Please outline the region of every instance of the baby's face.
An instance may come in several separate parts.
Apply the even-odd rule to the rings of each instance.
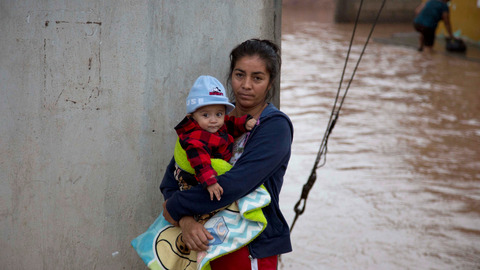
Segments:
[[[208,105],[199,108],[194,112],[192,116],[194,120],[198,123],[201,128],[211,133],[217,132],[224,123],[225,112],[226,108],[225,105]]]

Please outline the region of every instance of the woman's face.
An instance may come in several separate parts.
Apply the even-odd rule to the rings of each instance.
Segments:
[[[252,56],[245,56],[237,60],[232,74],[231,83],[234,94],[235,95],[236,105],[245,110],[256,108],[263,105],[267,94],[270,88],[270,75],[267,70],[264,61],[256,55]]]

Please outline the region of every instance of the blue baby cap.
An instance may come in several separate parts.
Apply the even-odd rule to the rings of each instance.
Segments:
[[[198,108],[209,105],[226,105],[226,114],[228,114],[236,107],[231,103],[229,102],[224,86],[215,78],[211,76],[202,75],[197,79],[192,87],[188,96],[186,100],[186,110],[187,114],[195,112]]]

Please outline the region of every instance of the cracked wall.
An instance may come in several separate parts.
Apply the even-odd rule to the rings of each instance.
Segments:
[[[145,231],[160,213],[162,198],[158,188],[166,166],[172,156],[175,139],[174,125],[184,117],[184,101],[193,82],[201,73],[216,76],[224,83],[228,65],[228,54],[233,47],[246,39],[256,37],[280,40],[281,1],[190,1],[186,4],[179,1],[138,1],[88,0],[60,1],[7,0],[0,2],[0,156],[0,264],[5,269],[144,269],[143,263],[130,245],[132,239]]]

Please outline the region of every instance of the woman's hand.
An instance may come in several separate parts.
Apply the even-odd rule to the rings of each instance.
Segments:
[[[189,216],[185,216],[180,219],[179,224],[182,230],[183,236],[183,240],[186,244],[189,249],[196,251],[204,251],[208,249],[208,245],[209,241],[214,239],[212,235],[206,230],[204,226],[196,221],[193,217]]]
[[[166,208],[166,204],[167,202],[166,200],[163,204],[163,215],[165,219],[173,225],[177,227],[179,226],[179,223],[173,219]]]

